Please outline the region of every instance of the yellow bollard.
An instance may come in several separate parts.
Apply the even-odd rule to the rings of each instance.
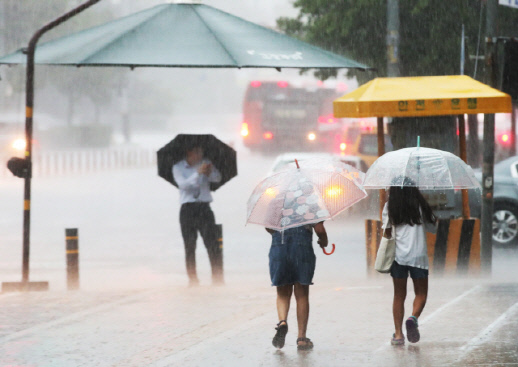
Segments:
[[[67,286],[68,290],[75,290],[79,289],[79,260],[78,237],[78,228],[69,228],[65,229],[66,241],[66,251],[67,273]]]

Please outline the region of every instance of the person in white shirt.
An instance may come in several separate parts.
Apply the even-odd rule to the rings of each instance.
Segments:
[[[404,184],[410,186],[390,186],[388,200],[384,207],[382,217],[384,236],[388,238],[395,235],[396,251],[395,261],[391,269],[394,287],[393,314],[395,331],[390,344],[401,345],[406,341],[402,329],[402,325],[405,311],[404,306],[407,290],[407,279],[409,273],[413,282],[415,295],[412,314],[406,321],[407,338],[409,342],[415,343],[419,341],[418,319],[422,312],[426,303],[428,290],[428,259],[426,237],[426,231],[435,233],[437,219],[429,205],[420,192],[409,179],[405,178]]]
[[[214,213],[209,206],[213,199],[210,190],[210,183],[221,181],[221,174],[212,164],[210,160],[203,158],[203,148],[195,146],[187,149],[185,159],[175,164],[172,169],[174,178],[180,191],[180,200],[181,204],[180,215],[180,223],[182,235],[184,241],[187,273],[189,278],[189,285],[194,286],[199,284],[196,269],[196,261],[195,256],[197,233],[199,231],[208,253],[212,271],[212,281],[215,285],[223,283],[222,255],[218,243]]]

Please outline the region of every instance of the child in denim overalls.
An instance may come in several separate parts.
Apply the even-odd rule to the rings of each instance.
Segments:
[[[288,331],[287,318],[292,294],[295,293],[297,308],[298,331],[297,346],[298,350],[308,350],[313,348],[313,344],[310,339],[306,337],[306,332],[309,313],[309,285],[313,284],[312,279],[314,274],[316,259],[312,245],[313,229],[318,237],[318,244],[325,248],[328,244],[327,234],[322,221],[315,224],[296,227],[287,229],[281,232],[266,228],[268,232],[272,234],[272,243],[269,255],[269,266],[272,285],[277,287],[277,308],[279,319],[276,329],[277,331],[272,341],[273,345],[280,349],[285,345],[285,337]]]

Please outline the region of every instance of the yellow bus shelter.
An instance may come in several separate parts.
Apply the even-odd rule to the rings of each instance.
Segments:
[[[335,100],[333,104],[335,117],[339,118],[348,117],[408,117],[424,116],[511,112],[512,108],[510,96],[475,80],[467,76],[460,75],[456,76],[405,77],[391,78],[377,78],[361,86],[352,92]]]
[[[451,76],[400,77],[396,78],[377,78],[361,86],[355,90],[333,101],[334,114],[335,118],[345,118],[378,117],[378,157],[385,153],[383,134],[383,117],[416,117],[450,115],[458,115],[460,157],[467,162],[464,114],[488,114],[512,112],[511,96],[466,76],[456,75]],[[428,249],[432,266],[437,269],[441,268],[446,271],[459,268],[461,264],[470,269],[480,269],[480,220],[470,218],[467,189],[462,191],[463,208],[463,219],[447,221],[445,233],[428,237]],[[367,243],[367,260],[368,270],[372,269],[380,237],[380,221],[366,221]],[[384,190],[380,190],[380,218],[385,196]],[[465,241],[466,235],[464,228],[470,228],[470,241]],[[492,182],[489,194],[492,201]],[[472,221],[468,226],[463,221]],[[483,245],[491,247],[491,243]]]

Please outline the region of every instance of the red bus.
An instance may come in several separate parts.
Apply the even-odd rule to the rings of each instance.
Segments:
[[[339,151],[342,126],[342,121],[333,117],[332,110],[332,101],[341,95],[332,88],[320,88],[313,90],[293,87],[287,81],[252,81],[249,85],[245,94],[243,105],[243,119],[241,129],[241,134],[245,146],[251,149],[263,150],[296,147],[311,150]]]

